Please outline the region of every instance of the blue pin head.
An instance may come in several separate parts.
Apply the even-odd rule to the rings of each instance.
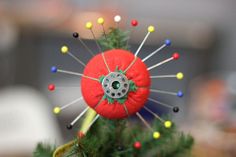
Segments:
[[[51,72],[54,73],[58,72],[57,71],[57,67],[56,66],[52,66],[51,68]]]
[[[165,45],[168,46],[172,45],[171,44],[171,40],[167,39],[165,41]]]
[[[182,91],[178,91],[177,94],[177,96],[181,98],[182,96],[183,98],[184,94]]]

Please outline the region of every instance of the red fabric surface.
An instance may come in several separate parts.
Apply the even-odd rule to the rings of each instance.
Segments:
[[[113,104],[109,104],[107,100],[103,100],[99,105],[97,105],[103,97],[104,93],[101,83],[97,81],[82,77],[81,84],[81,88],[83,97],[85,101],[91,108],[95,108],[97,106],[95,110],[97,113],[106,118],[113,119],[117,119],[124,118],[128,116],[125,110],[124,105],[127,107],[129,115],[131,115],[135,113],[141,109],[145,103],[147,99],[149,94],[150,78],[146,65],[142,62],[140,58],[138,58],[134,64],[126,73],[127,78],[135,83],[138,87],[137,91],[128,93],[128,97],[124,104],[121,104],[116,101],[115,100]],[[109,50],[104,53],[107,63],[111,71],[115,71],[117,65],[119,69],[124,71],[133,60],[135,56],[130,52],[125,50],[117,49],[112,49],[114,50]],[[86,66],[84,70],[84,75],[96,78],[100,78],[103,74],[105,76],[109,73],[104,62],[101,53],[92,58]]]

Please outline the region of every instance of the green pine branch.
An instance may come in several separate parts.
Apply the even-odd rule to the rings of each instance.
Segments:
[[[140,125],[133,126],[127,125],[127,120],[117,120],[113,121],[100,118],[97,122],[91,129],[86,136],[78,141],[79,148],[78,152],[82,152],[91,157],[128,157],[132,156],[139,157],[156,157],[154,156],[163,157],[179,157],[190,156],[190,151],[194,142],[193,138],[189,135],[185,135],[184,133],[178,131],[175,125],[171,129],[166,129],[160,121],[153,121],[153,129],[158,131],[161,133],[161,137],[157,140],[153,139],[151,131],[145,129]],[[139,151],[132,147],[136,139],[142,143],[142,147]],[[82,156],[78,154],[79,157],[83,157]]]
[[[109,50],[112,49],[123,49],[128,50],[128,48],[129,48],[127,43],[129,38],[128,36],[129,32],[127,31],[122,31],[121,29],[117,28],[110,28],[108,34],[106,36],[104,35],[101,37],[100,37],[98,41],[100,45],[101,46],[103,51]]]
[[[177,127],[173,123],[173,126],[168,129],[164,127],[162,122],[155,120],[152,126],[153,130],[161,132],[161,136],[158,140],[152,138],[152,133],[141,125],[140,124],[134,125],[128,124],[127,120],[108,120],[101,117],[92,127],[85,137],[81,139],[75,139],[74,146],[63,157],[105,157],[132,157],[130,156],[139,157],[179,157],[191,157],[191,149],[194,143],[194,139],[190,135],[186,135],[182,132],[178,131]],[[53,152],[55,151],[55,146],[51,146],[46,144],[39,143],[36,148],[33,154],[34,157],[52,157]],[[142,144],[142,148],[139,150],[133,148],[133,143],[136,141],[140,141]]]
[[[33,157],[52,157],[53,153],[54,152],[56,148],[54,144],[54,146],[48,144],[38,143],[38,145],[36,147],[35,151],[33,153]]]

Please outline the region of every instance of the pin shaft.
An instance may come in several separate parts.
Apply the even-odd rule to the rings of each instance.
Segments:
[[[143,108],[153,115],[155,117],[160,120],[160,121],[164,123],[164,121],[161,117],[160,119],[160,116],[159,116],[155,113],[145,106]]]
[[[74,55],[72,53],[68,52],[68,55],[72,57],[74,59],[79,63],[83,65],[85,67],[86,66],[85,63],[84,63],[78,58]]]
[[[108,65],[103,52],[102,51],[102,56],[104,63],[105,64],[108,71],[110,74],[111,71]]]
[[[176,78],[176,75],[157,75],[155,76],[150,76],[150,78]]]
[[[143,45],[147,39],[150,34],[150,32],[148,32],[140,45],[135,53],[135,56],[137,56],[141,49]]]
[[[87,108],[82,111],[70,124],[73,126],[86,112],[89,108],[88,106]]]
[[[137,112],[136,114],[138,118],[142,121],[149,130],[153,132],[153,129],[152,128],[144,118]]]
[[[163,103],[151,98],[148,98],[148,100],[149,100],[156,103],[169,108],[173,108],[173,107],[167,104]]]
[[[131,63],[129,65],[124,71],[125,74],[133,65],[136,61],[137,59],[136,55],[135,57]]]
[[[173,57],[172,57],[170,58],[169,58],[163,61],[152,66],[147,69],[147,70],[151,70],[159,66],[172,60],[173,60]]]
[[[95,42],[99,50],[99,52],[102,52],[102,50],[99,44],[98,43],[98,42],[92,29],[90,29],[91,32]]]
[[[97,81],[99,81],[99,79],[88,76],[84,75],[80,73],[69,71],[64,70],[60,69],[58,69],[57,72],[62,73],[69,74],[73,75],[80,76],[91,79]]]
[[[144,62],[151,57],[160,51],[167,46],[165,45],[167,44],[164,44],[156,50],[154,51],[146,57],[143,59],[141,60]]]
[[[161,90],[151,89],[149,90],[152,92],[159,93],[172,95],[176,96],[177,94],[178,93],[166,91]]]
[[[85,44],[83,40],[79,37],[80,38],[78,38],[81,43],[86,50],[93,56],[94,56],[94,54],[90,48]]]
[[[61,107],[61,111],[62,110],[72,105],[73,104],[74,104],[79,101],[83,99],[83,97],[79,97],[81,98],[76,99],[73,101]]]

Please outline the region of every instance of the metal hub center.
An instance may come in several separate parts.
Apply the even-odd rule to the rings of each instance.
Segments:
[[[103,79],[102,84],[103,89],[107,96],[111,97],[112,98],[121,98],[125,96],[129,90],[129,82],[126,76],[125,75],[118,72],[111,72]]]

